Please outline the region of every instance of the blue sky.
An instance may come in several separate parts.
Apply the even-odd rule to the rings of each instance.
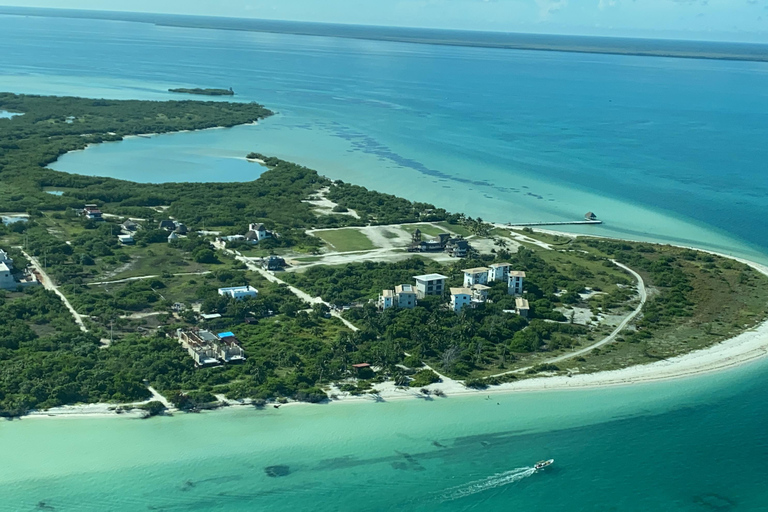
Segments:
[[[755,41],[768,42],[768,0],[0,0],[0,5],[21,5],[28,6],[175,13],[345,23],[548,33],[553,33]]]

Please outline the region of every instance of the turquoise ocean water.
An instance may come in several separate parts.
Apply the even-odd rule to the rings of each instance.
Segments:
[[[0,91],[124,98],[170,99],[169,86],[234,87],[237,99],[260,101],[280,114],[255,126],[127,140],[64,156],[56,169],[144,181],[201,181],[254,179],[260,168],[242,159],[253,150],[304,163],[328,175],[496,221],[570,220],[591,209],[607,222],[587,232],[690,244],[766,261],[768,227],[764,224],[768,68],[767,64],[510,51],[173,28],[103,21],[0,17]],[[518,510],[768,510],[766,364],[760,363],[737,370],[679,381],[620,388],[438,400],[238,410],[144,421],[120,419],[28,419],[0,424],[0,510]],[[545,474],[530,475],[531,462],[553,456],[558,463]],[[287,465],[291,474],[271,479],[264,467]]]

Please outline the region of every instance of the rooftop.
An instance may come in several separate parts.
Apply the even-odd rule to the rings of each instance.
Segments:
[[[491,268],[496,268],[507,267],[512,266],[508,263],[495,263],[490,265]]]
[[[429,274],[417,276],[414,276],[414,279],[418,281],[427,281],[440,280],[444,280],[448,279],[448,277],[440,274],[432,273],[434,274]]]
[[[395,287],[395,292],[399,294],[400,293],[415,293],[414,287],[412,285],[408,284],[402,284],[404,285],[399,285]]]
[[[516,308],[519,309],[530,309],[529,304],[527,299],[519,298],[519,297],[515,299]]]
[[[481,284],[476,284],[471,287],[472,290],[489,290],[492,288],[491,287]]]
[[[259,291],[249,285],[247,286],[227,287],[218,289],[219,292],[255,292]]]
[[[382,291],[382,296],[385,297],[393,297],[394,295],[394,291],[389,289],[386,289]]]
[[[462,270],[462,272],[472,274],[476,274],[487,273],[490,269],[487,267],[479,267],[475,268]]]
[[[471,295],[473,291],[469,288],[461,287],[457,287],[459,288],[450,288],[451,295]]]
[[[510,271],[509,275],[512,277],[526,277],[526,273],[523,271]]]

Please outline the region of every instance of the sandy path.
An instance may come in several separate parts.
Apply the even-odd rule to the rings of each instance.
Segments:
[[[41,277],[41,283],[45,289],[52,291],[58,295],[73,317],[76,323],[83,332],[88,332],[88,330],[84,323],[83,318],[74,308],[62,292],[58,288],[51,279],[44,271],[38,260],[27,253],[23,250],[21,250],[22,254],[27,258]]]

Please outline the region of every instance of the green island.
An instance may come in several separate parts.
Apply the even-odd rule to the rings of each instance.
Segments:
[[[439,380],[455,379],[472,389],[535,377],[597,372],[653,362],[714,345],[756,326],[768,316],[768,278],[747,264],[713,254],[666,245],[560,235],[506,227],[321,176],[315,170],[254,152],[248,155],[258,179],[244,183],[182,183],[146,184],[58,172],[45,167],[64,153],[131,135],[248,124],[271,114],[261,105],[244,103],[120,101],[0,94],[0,109],[24,114],[0,121],[0,211],[26,220],[0,225],[0,248],[19,284],[0,291],[0,415],[12,417],[68,404],[108,403],[157,415],[170,405],[181,410],[197,410],[240,400],[259,406],[291,400],[322,402],[346,395],[374,395],[385,384],[439,394]],[[25,270],[45,286],[22,285]]]
[[[172,88],[168,90],[169,92],[178,93],[197,95],[214,96],[234,96],[235,94],[231,88],[227,89],[209,88]]]

